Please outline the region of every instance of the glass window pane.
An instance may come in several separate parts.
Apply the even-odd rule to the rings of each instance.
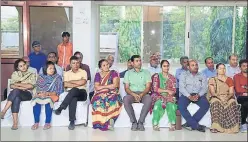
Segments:
[[[1,56],[4,57],[22,56],[23,52],[23,18],[22,20],[23,12],[22,7],[12,6],[1,6]]]
[[[100,6],[100,58],[104,58],[109,54],[115,55],[117,61],[114,62],[122,63],[126,62],[130,57],[132,55],[136,54],[140,54],[141,50],[141,33],[142,7],[140,6]]]
[[[72,8],[66,7],[30,7],[30,27],[31,25],[30,36],[31,39],[30,42],[31,45],[33,41],[40,41],[42,49],[42,51],[46,54],[52,51],[57,52],[57,45],[62,42],[61,32],[65,31],[69,32],[71,35],[70,40],[72,41],[72,12]],[[32,47],[30,47],[32,52]]]
[[[237,7],[236,10],[236,16],[235,33],[235,43],[234,48],[235,52],[239,57],[241,59],[245,59],[246,57],[246,39],[247,22],[247,7]]]
[[[190,7],[190,45],[189,50],[190,58],[192,58],[196,59],[200,61],[200,63],[204,63],[204,59],[209,56],[213,56],[215,63],[221,62],[226,63],[227,63],[228,57],[232,51],[232,37],[233,15],[233,7],[221,7],[217,6],[209,7],[205,6],[207,7]]]

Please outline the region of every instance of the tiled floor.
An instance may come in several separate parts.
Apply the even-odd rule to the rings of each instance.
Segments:
[[[160,132],[156,132],[151,129],[153,128],[147,128],[145,132],[139,132],[141,131],[134,132],[129,129],[131,128],[117,128],[113,131],[106,131],[104,132],[99,130],[95,130],[91,128],[86,128],[82,126],[77,126],[75,130],[73,131],[68,130],[67,127],[53,127],[49,130],[44,131],[41,126],[38,130],[33,131],[28,127],[22,127],[15,131],[11,130],[9,127],[5,127],[1,128],[1,141],[193,141],[191,140],[198,141],[247,141],[247,133],[229,134],[213,134],[208,130],[204,133],[196,131],[189,131],[184,129],[179,131],[171,132],[166,128],[162,128]]]

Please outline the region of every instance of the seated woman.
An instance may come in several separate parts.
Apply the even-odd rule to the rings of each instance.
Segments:
[[[233,80],[225,75],[226,72],[225,65],[221,63],[220,63],[216,65],[217,75],[218,76],[209,79],[209,86],[208,97],[210,104],[210,108],[212,124],[210,129],[212,133],[218,133],[216,132],[227,133],[235,133],[239,132],[240,118],[240,113],[239,108],[234,96],[234,85]]]
[[[32,100],[31,103],[34,107],[33,106],[33,111],[35,123],[32,127],[33,128],[30,129],[35,130],[37,129],[39,125],[41,109],[41,105],[44,104],[45,106],[45,110],[46,116],[45,125],[43,129],[45,130],[50,128],[51,127],[50,122],[51,124],[52,109],[54,105],[54,102],[58,101],[59,97],[57,96],[60,95],[62,92],[63,94],[63,85],[62,78],[56,71],[55,64],[52,62],[50,61],[49,60],[43,68],[43,74],[40,74],[40,75],[37,80],[37,93]]]
[[[4,119],[4,115],[11,106],[11,110],[13,118],[13,126],[10,128],[13,130],[17,130],[18,128],[18,115],[21,101],[27,101],[32,99],[32,95],[34,90],[34,86],[36,82],[36,75],[33,73],[29,72],[25,61],[22,59],[17,59],[14,64],[14,68],[15,70],[11,76],[10,87],[12,89],[13,89],[10,93],[8,97],[7,102],[4,108],[1,113],[1,118]]]
[[[152,76],[152,86],[151,90],[152,94],[152,107],[150,112],[154,113],[153,114],[152,122],[153,124],[153,128],[155,131],[159,131],[159,122],[166,110],[168,115],[169,123],[171,124],[170,131],[174,131],[175,130],[176,118],[177,105],[175,103],[176,101],[174,96],[176,92],[176,80],[174,76],[169,73],[169,71],[170,63],[166,60],[162,60],[161,63],[162,72],[161,73],[157,73]]]
[[[107,60],[103,59],[99,61],[98,65],[102,72],[96,73],[94,82],[95,86],[95,93],[91,100],[92,106],[93,111],[92,109],[93,128],[95,129],[99,129],[103,131],[109,130],[113,130],[114,123],[117,119],[120,113],[122,104],[122,100],[120,95],[119,92],[119,76],[117,72],[113,70],[109,71],[109,64]]]

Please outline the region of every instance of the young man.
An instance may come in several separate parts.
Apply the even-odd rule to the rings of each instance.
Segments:
[[[179,81],[180,75],[184,72],[188,70],[188,60],[189,60],[187,56],[182,56],[180,59],[180,63],[182,67],[177,69],[176,72],[175,76],[176,80],[176,99],[178,102],[179,96]]]
[[[238,65],[238,56],[235,54],[233,54],[229,56],[229,63],[230,64],[226,65],[226,75],[231,78],[233,78],[234,75],[240,73],[240,69]]]
[[[242,59],[244,60],[240,60],[239,65],[241,69],[241,73],[236,74],[234,77],[234,85],[237,98],[238,103],[241,104],[241,132],[247,132],[247,129],[248,125],[246,119],[247,121],[248,113],[248,84],[247,80],[248,68],[247,69],[248,60],[246,59]]]
[[[141,66],[142,65],[141,61],[141,57],[138,55],[133,55],[131,58],[133,69],[127,71],[124,77],[124,80],[125,90],[127,94],[123,99],[124,103],[124,107],[129,117],[132,124],[131,130],[133,131],[137,131],[138,130],[143,131],[145,130],[144,126],[144,122],[147,115],[151,106],[152,100],[151,96],[148,94],[150,90],[151,86],[151,76],[148,70],[142,69]],[[144,104],[142,108],[139,120],[137,122],[132,105],[135,102]]]
[[[124,78],[125,74],[127,71],[132,69],[133,67],[131,61],[131,59],[128,59],[127,66],[127,70],[124,71],[120,73],[120,78]]]
[[[54,52],[50,52],[49,54],[48,52],[47,61],[50,61],[54,63],[55,65],[56,70],[57,74],[59,74],[62,78],[63,76],[63,69],[59,66],[56,64],[57,60],[57,54]],[[41,68],[39,72],[39,74],[43,74],[43,68]]]
[[[58,60],[58,64],[61,68],[62,66],[62,68],[64,71],[66,67],[68,67],[66,66],[70,64],[70,58],[73,54],[73,46],[71,42],[69,41],[70,35],[68,32],[63,32],[62,34],[62,38],[63,42],[58,45],[57,50],[59,59]]]
[[[88,65],[82,63],[83,61],[83,54],[80,52],[78,51],[74,53],[74,57],[75,55],[79,60],[81,70],[82,69],[86,71],[87,72],[87,76],[89,81],[91,80],[91,75],[90,70]],[[66,68],[66,72],[67,71],[71,70],[71,68],[69,64]]]
[[[63,109],[66,109],[68,105],[69,107],[69,119],[70,123],[68,128],[69,130],[73,130],[75,128],[76,112],[77,105],[77,101],[85,101],[87,98],[86,86],[87,82],[87,74],[85,70],[80,69],[80,64],[78,59],[76,56],[72,56],[70,59],[71,70],[68,71],[64,73],[64,86],[68,93],[67,95],[60,106],[55,112],[55,114],[59,115]]]
[[[209,104],[206,95],[208,87],[207,84],[207,78],[202,73],[198,72],[198,64],[196,60],[193,60],[189,61],[189,70],[185,72],[183,72],[180,76],[179,89],[180,95],[178,103],[178,105],[181,115],[185,118],[186,122],[187,123],[182,126],[189,130],[197,130],[201,132],[205,132],[205,126],[199,124],[199,122],[209,109]],[[188,105],[192,102],[198,105],[199,107],[198,111],[192,116],[191,115],[187,109]]]
[[[30,61],[30,66],[34,68],[38,71],[39,71],[42,66],[45,65],[46,61],[46,57],[47,58],[45,54],[41,52],[41,46],[40,42],[36,41],[35,40],[32,44],[33,51],[34,52],[30,53],[29,57]]]
[[[205,68],[202,72],[207,78],[208,79],[216,76],[217,74],[217,73],[214,67],[214,62],[212,57],[207,57],[205,60],[205,64],[207,68]]]

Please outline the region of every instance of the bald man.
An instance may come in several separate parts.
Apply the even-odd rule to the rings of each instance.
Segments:
[[[201,132],[205,132],[205,126],[199,124],[199,122],[207,112],[209,109],[209,104],[206,95],[208,87],[207,86],[207,78],[202,73],[198,72],[198,62],[195,60],[190,60],[189,62],[188,71],[184,72],[180,75],[179,90],[179,98],[178,105],[181,115],[185,118],[186,122],[187,123],[182,126],[185,128],[189,130],[197,130]],[[192,116],[191,115],[187,109],[187,108],[190,103],[194,103],[198,105],[199,107],[198,111]]]
[[[114,56],[109,54],[106,58],[107,62],[108,60],[110,70],[114,70],[118,72],[119,72],[119,69],[117,68],[113,65],[114,63]]]

